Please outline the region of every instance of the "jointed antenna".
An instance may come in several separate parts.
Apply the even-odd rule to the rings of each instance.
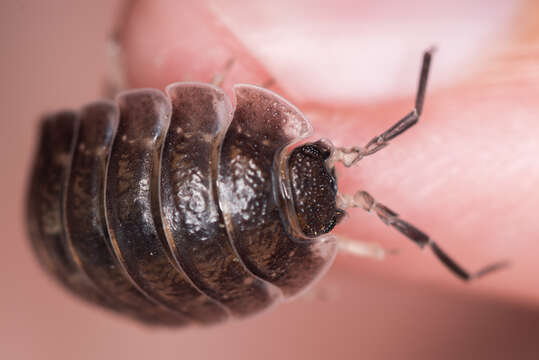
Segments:
[[[417,123],[422,112],[424,101],[431,60],[435,48],[431,48],[424,52],[414,109],[408,114],[390,128],[378,136],[371,139],[364,147],[342,148],[337,148],[334,157],[334,161],[341,161],[347,167],[353,166],[364,157],[374,154],[388,145],[390,141],[410,128]]]
[[[401,219],[398,214],[384,205],[376,202],[372,196],[364,191],[359,191],[353,196],[339,194],[339,206],[343,209],[350,207],[360,207],[369,212],[374,212],[385,224],[394,228],[411,240],[421,248],[428,246],[434,254],[447,268],[464,281],[475,279],[499,270],[508,266],[508,262],[500,262],[489,265],[474,273],[469,272],[459,265],[452,259],[426,234],[411,224]],[[390,141],[410,128],[417,123],[422,112],[430,66],[432,56],[435,50],[433,47],[424,52],[414,109],[408,114],[386,131],[370,140],[364,147],[342,148],[335,149],[333,161],[340,161],[347,167],[352,166],[364,157],[374,154],[388,145]]]
[[[343,208],[352,207],[358,207],[362,208],[368,212],[374,212],[378,217],[385,224],[394,228],[418,245],[422,249],[428,246],[439,260],[452,272],[464,281],[468,281],[479,278],[483,276],[506,267],[510,264],[505,261],[499,262],[486,266],[474,273],[470,273],[457,263],[448,255],[425,233],[406,221],[401,219],[398,214],[384,205],[375,201],[375,199],[368,193],[364,191],[359,191],[353,197],[345,195],[341,195],[339,201],[339,206]]]

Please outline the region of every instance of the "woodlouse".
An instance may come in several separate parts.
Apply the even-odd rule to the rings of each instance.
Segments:
[[[347,167],[387,146],[389,141],[415,124],[421,114],[432,52],[427,51],[424,55],[415,108],[394,126],[362,147],[334,148],[326,139],[293,147],[294,143],[310,135],[311,125],[295,107],[271,91],[251,85],[236,85],[234,110],[223,91],[213,85],[198,83],[176,83],[167,88],[167,95],[158,90],[146,89],[123,92],[115,102],[101,101],[88,105],[79,112],[66,111],[48,116],[41,123],[41,133],[29,193],[27,208],[30,236],[39,260],[63,285],[82,298],[149,323],[174,326],[216,323],[230,316],[243,317],[266,309],[281,298],[291,298],[313,283],[331,265],[338,247],[376,257],[382,249],[359,243],[348,243],[328,234],[343,216],[346,207],[360,207],[376,213],[380,219],[422,247],[429,246],[437,257],[455,274],[465,280],[483,275],[504,266],[500,262],[470,275],[446,255],[429,237],[362,190],[352,197],[338,193],[334,164],[339,161]]]

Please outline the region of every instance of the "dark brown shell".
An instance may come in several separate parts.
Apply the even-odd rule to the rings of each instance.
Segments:
[[[288,298],[307,288],[331,263],[337,248],[331,239],[310,239],[298,234],[289,220],[290,186],[282,167],[289,151],[285,148],[310,133],[310,125],[297,109],[275,94],[255,86],[241,85],[235,87],[236,103],[234,111],[224,93],[214,86],[197,83],[178,83],[167,87],[168,96],[157,90],[136,90],[120,94],[116,103],[103,101],[88,105],[79,112],[64,112],[49,116],[43,122],[29,193],[27,211],[30,235],[38,258],[47,271],[74,293],[89,301],[149,323],[177,326],[189,324],[211,324],[228,318],[251,315],[271,306],[282,296]]]

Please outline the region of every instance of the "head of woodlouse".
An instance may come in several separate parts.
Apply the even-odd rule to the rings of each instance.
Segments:
[[[291,153],[288,162],[289,176],[295,212],[299,226],[303,234],[309,237],[316,237],[328,233],[342,220],[345,214],[344,210],[338,208],[336,203],[337,191],[337,184],[334,167],[328,167],[328,160],[331,156],[331,147],[323,141],[318,141],[313,143],[307,143],[294,149]]]

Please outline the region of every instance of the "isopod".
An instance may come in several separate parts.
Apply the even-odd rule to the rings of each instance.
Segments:
[[[504,263],[493,264],[473,274],[468,273],[442,251],[432,239],[364,191],[351,196],[338,192],[335,166],[337,162],[350,166],[382,149],[393,139],[417,123],[422,111],[432,52],[424,52],[415,106],[408,115],[363,147],[339,148],[325,140],[295,145],[311,133],[311,125],[298,109],[275,93],[253,85],[235,85],[235,107],[219,87],[201,83],[176,83],[168,86],[165,93],[152,89],[140,89],[120,93],[115,102],[101,101],[87,105],[77,112],[66,111],[46,116],[41,123],[40,139],[31,179],[27,204],[27,217],[31,241],[40,262],[61,284],[83,299],[147,323],[174,326],[216,323],[228,318],[246,317],[268,308],[282,299],[290,299],[304,290],[323,274],[332,263],[338,248],[370,256],[378,256],[384,249],[357,242],[348,242],[330,234],[343,217],[347,207],[359,207],[376,214],[385,224],[394,228],[421,247],[429,247],[442,263],[463,280],[473,279],[504,267]]]

